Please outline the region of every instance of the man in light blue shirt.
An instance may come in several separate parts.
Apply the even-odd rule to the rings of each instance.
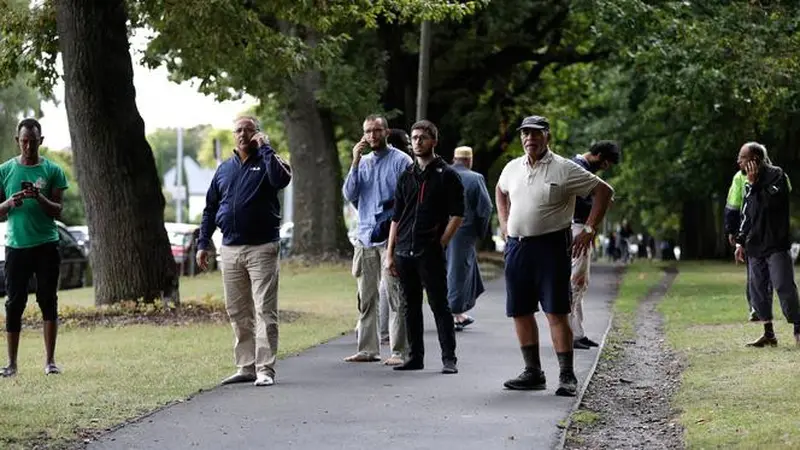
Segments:
[[[406,346],[405,320],[402,308],[403,303],[398,279],[390,274],[383,265],[396,185],[398,177],[413,161],[407,154],[387,144],[389,130],[387,120],[379,115],[371,115],[365,119],[363,126],[364,134],[353,150],[353,162],[342,189],[345,199],[354,205],[358,211],[357,240],[354,246],[352,273],[357,280],[359,299],[358,346],[357,353],[344,360],[350,362],[371,362],[380,360],[380,345],[378,333],[379,288],[382,278],[385,282],[390,312],[390,338],[391,356],[383,362],[387,365],[398,365],[403,363]],[[362,157],[363,152],[368,148],[372,151]]]

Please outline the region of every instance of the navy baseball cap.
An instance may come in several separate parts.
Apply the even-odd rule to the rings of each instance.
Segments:
[[[518,131],[527,128],[542,130],[548,131],[550,127],[549,122],[547,118],[542,116],[528,116],[522,121],[521,125],[517,129]]]

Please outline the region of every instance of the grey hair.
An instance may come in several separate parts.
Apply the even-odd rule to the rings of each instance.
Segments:
[[[260,122],[257,117],[247,114],[243,114],[245,115],[238,115],[234,121],[234,124],[239,121],[242,120],[248,120],[252,121],[255,126],[257,130],[261,130],[261,127]]]
[[[768,155],[767,149],[764,145],[757,142],[749,142],[743,145],[750,151],[752,155],[762,160],[765,164],[772,165],[772,163]]]

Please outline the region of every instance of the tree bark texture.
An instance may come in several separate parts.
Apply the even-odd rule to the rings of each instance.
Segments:
[[[338,258],[352,251],[344,224],[341,167],[338,156],[331,113],[317,104],[315,93],[320,84],[319,72],[309,72],[292,78],[287,89],[287,102],[284,122],[292,159],[294,223],[292,250],[292,255],[319,259]]]
[[[123,0],[58,0],[56,4],[58,35],[64,70],[65,98],[77,178],[84,198],[87,219],[92,239],[91,261],[95,283],[95,304],[108,304],[124,300],[151,301],[163,295],[177,294],[177,273],[163,221],[165,201],[162,193],[152,152],[145,138],[144,124],[136,106],[132,65],[126,28],[127,16]]]

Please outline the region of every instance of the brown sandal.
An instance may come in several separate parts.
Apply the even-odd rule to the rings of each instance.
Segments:
[[[359,353],[343,359],[346,362],[373,362],[380,361],[379,357],[375,355],[371,355],[364,353]]]

